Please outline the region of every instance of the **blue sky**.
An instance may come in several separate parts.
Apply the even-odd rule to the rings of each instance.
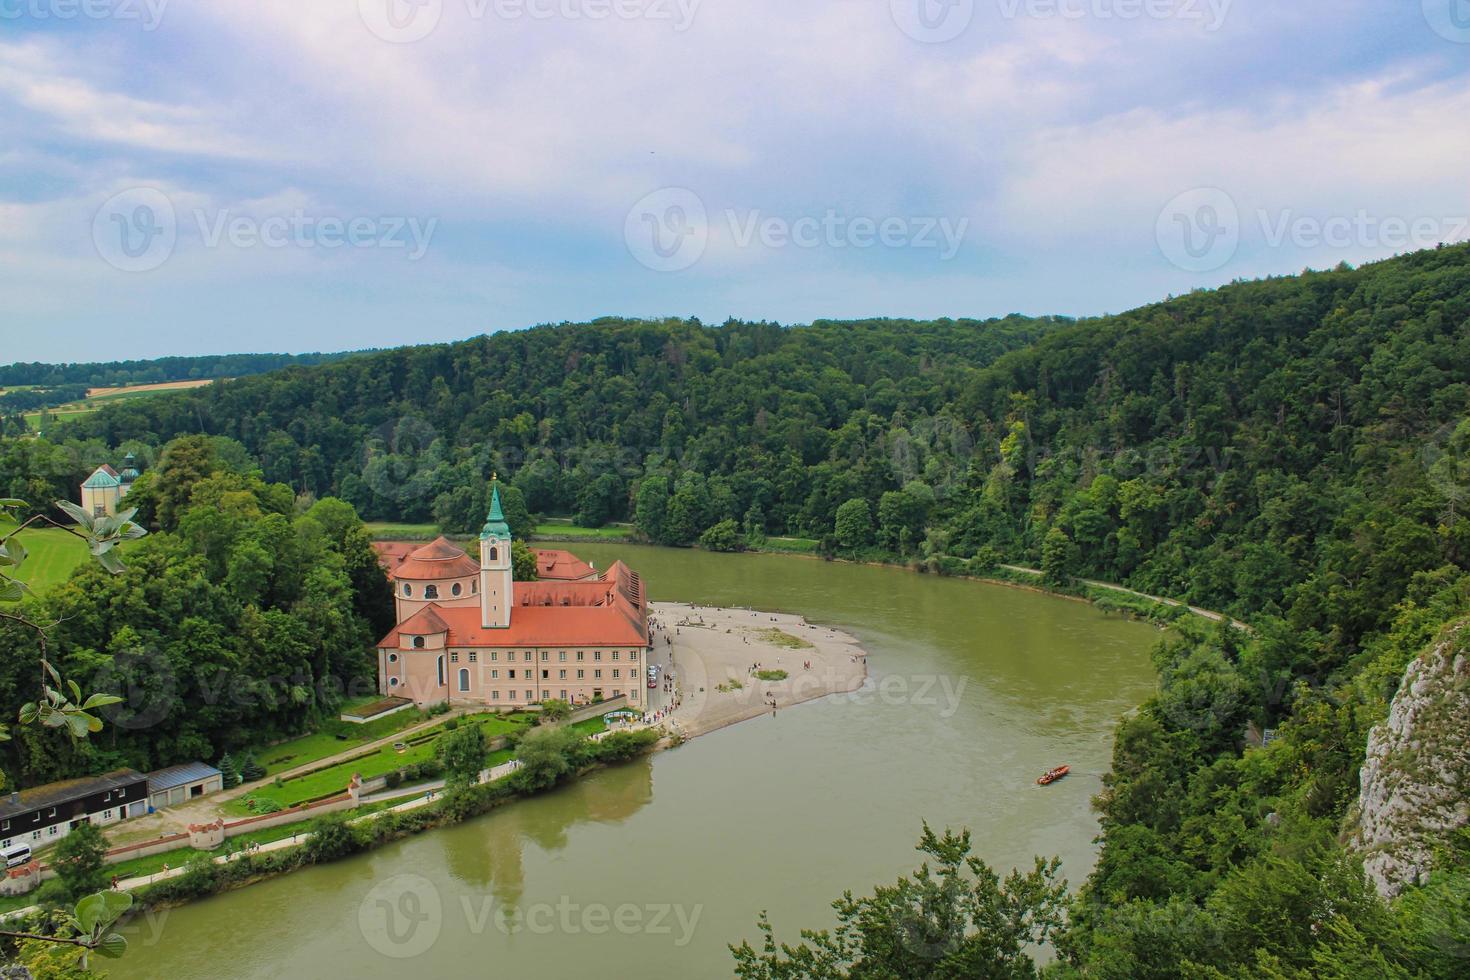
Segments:
[[[538,323],[610,315],[769,319],[1105,313],[1227,281],[1363,261],[1470,235],[1470,0],[502,0],[0,0],[0,359],[83,360],[220,352],[332,350],[447,340]]]

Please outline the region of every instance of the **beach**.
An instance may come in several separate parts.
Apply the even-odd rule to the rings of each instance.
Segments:
[[[853,636],[835,628],[807,622],[803,617],[755,610],[652,602],[654,663],[674,671],[678,705],[663,719],[686,737],[695,737],[756,716],[773,714],[807,701],[860,689],[867,676],[866,653]],[[762,679],[757,672],[786,672],[782,679]]]

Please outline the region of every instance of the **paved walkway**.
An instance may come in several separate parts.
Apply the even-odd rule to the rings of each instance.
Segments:
[[[1250,632],[1251,628],[1248,624],[1228,617],[1224,614],[1188,604],[1181,601],[1147,594],[1118,584],[1086,579],[1076,579],[1082,584],[1094,587],[1127,594],[1165,605],[1185,608],[1192,613],[1216,622],[1228,620],[1232,626],[1243,631]],[[1043,575],[1042,570],[1001,563],[998,567],[1039,577]]]

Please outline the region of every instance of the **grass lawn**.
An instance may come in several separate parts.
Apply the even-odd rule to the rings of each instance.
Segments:
[[[33,527],[21,532],[15,539],[26,548],[28,555],[17,576],[34,591],[39,592],[65,581],[76,567],[88,560],[88,549],[84,541],[60,529],[45,527]],[[0,524],[0,538],[11,532],[17,526],[13,523]]]
[[[631,536],[631,525],[614,525],[598,528],[580,527],[565,519],[550,519],[536,526],[534,538],[572,538],[596,540],[628,540]]]
[[[442,724],[416,736],[403,752],[397,752],[391,743],[365,757],[333,766],[314,773],[284,781],[280,787],[268,782],[260,784],[247,794],[230,801],[221,808],[227,814],[243,817],[252,813],[246,801],[251,797],[271,800],[285,807],[328,796],[345,790],[355,772],[366,780],[435,758],[436,740],[447,730]],[[489,739],[525,728],[531,721],[530,714],[507,718],[491,714],[461,717],[460,724],[479,724]]]
[[[265,768],[268,776],[317,761],[397,732],[422,721],[428,716],[419,709],[411,708],[375,721],[359,724],[334,719],[325,723],[320,731],[258,750],[254,753],[257,763]],[[381,700],[381,696],[373,695],[367,701]],[[243,754],[236,757],[243,760]]]
[[[373,540],[431,540],[441,534],[438,524],[428,523],[365,522],[366,531]]]
[[[806,554],[816,553],[819,544],[818,540],[793,537],[768,537],[757,550],[761,551]]]

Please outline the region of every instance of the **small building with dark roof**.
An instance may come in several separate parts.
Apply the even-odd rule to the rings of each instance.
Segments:
[[[120,769],[104,775],[61,781],[0,796],[0,848],[24,843],[36,848],[56,842],[80,824],[89,822],[103,826],[148,812],[147,778],[133,769]]]
[[[149,803],[156,809],[177,805],[221,790],[223,786],[223,777],[220,770],[203,762],[196,762],[166,768],[148,774],[147,778]]]

